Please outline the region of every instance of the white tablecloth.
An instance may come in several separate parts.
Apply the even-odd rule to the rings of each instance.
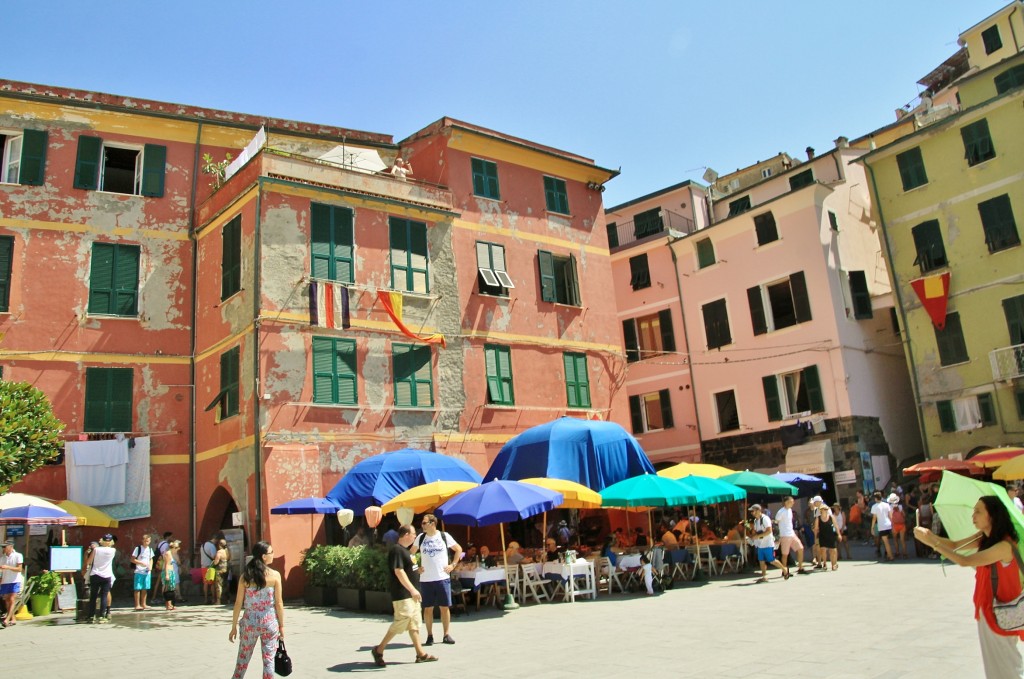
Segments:
[[[506,579],[506,570],[502,567],[497,567],[493,568],[460,568],[456,570],[457,576],[460,580],[472,580],[474,589],[477,589],[486,584],[496,582],[504,582]]]
[[[641,566],[641,554],[624,554],[617,557],[617,568],[621,571],[638,568]]]

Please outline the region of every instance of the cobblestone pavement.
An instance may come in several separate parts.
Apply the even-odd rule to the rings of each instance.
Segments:
[[[842,562],[837,572],[817,572],[783,581],[775,570],[769,583],[756,585],[751,574],[719,576],[701,584],[682,584],[660,595],[618,594],[575,603],[531,604],[509,613],[491,609],[456,617],[451,630],[457,644],[431,647],[441,662],[416,668],[407,635],[398,638],[386,651],[387,669],[373,667],[369,650],[384,634],[389,618],[289,604],[286,611],[288,648],[295,665],[294,677],[330,677],[345,672],[384,672],[395,676],[551,677],[628,677],[655,672],[657,676],[730,677],[900,678],[913,677],[970,679],[983,676],[971,601],[973,571],[925,559],[886,564],[857,560]],[[185,605],[174,612],[115,609],[109,625],[75,624],[70,613],[26,621],[0,632],[5,676],[43,679],[148,676],[162,660],[164,677],[230,677],[237,645],[227,642],[231,611],[226,607]],[[260,677],[260,668],[253,663],[246,676]]]

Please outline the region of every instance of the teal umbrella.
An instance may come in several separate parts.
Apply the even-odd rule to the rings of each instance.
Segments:
[[[742,500],[747,497],[747,491],[737,485],[719,479],[690,475],[676,480],[692,487],[697,491],[704,494],[707,498],[704,502],[700,502],[696,504],[715,504]]]
[[[1018,538],[1018,550],[1024,545],[1024,518],[1009,498],[1004,487],[962,475],[947,470],[942,472],[939,492],[934,502],[934,506],[950,539],[955,542],[971,536],[979,531],[973,524],[973,510],[980,497],[987,495],[995,496],[1007,509]],[[976,551],[976,544],[965,550]]]
[[[706,503],[711,495],[689,484],[651,474],[642,474],[618,482],[600,491],[603,507],[672,507]]]
[[[763,495],[786,496],[796,496],[799,492],[797,488],[774,477],[756,472],[744,471],[722,476],[718,480],[737,485],[749,493]]]

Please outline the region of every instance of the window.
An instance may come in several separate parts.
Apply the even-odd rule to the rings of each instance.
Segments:
[[[987,120],[983,119],[961,128],[961,134],[965,149],[965,157],[970,167],[995,157],[995,151],[989,131]]]
[[[920,147],[915,147],[897,155],[896,158],[904,191],[908,191],[919,186],[926,184],[928,180]]]
[[[670,399],[670,393],[668,389],[641,395],[630,396],[629,401],[633,434],[639,434],[652,431],[658,431],[672,428],[674,425]]]
[[[719,392],[714,395],[719,426],[718,431],[721,432],[734,431],[740,429],[735,391],[730,389],[729,391]]]
[[[45,160],[48,135],[47,131],[27,130],[19,132],[10,132],[0,133],[0,146],[2,146],[2,168],[0,168],[0,182],[27,185],[42,185],[44,181]]]
[[[824,412],[824,404],[817,366],[810,366],[799,371],[767,376],[762,379],[769,421],[778,421],[806,412]]]
[[[1024,64],[1013,67],[996,76],[994,80],[997,94],[1001,94],[1012,89],[1014,89],[1024,84]]]
[[[358,404],[356,358],[356,340],[324,337],[312,337],[313,403],[352,405]]]
[[[812,320],[805,278],[803,272],[796,272],[786,279],[772,283],[753,287],[747,290],[754,335],[762,334]]]
[[[591,408],[591,399],[586,354],[572,353],[563,353],[563,361],[565,372],[567,399],[567,407],[572,408]]]
[[[837,216],[835,212],[828,210],[828,217],[831,230],[835,231],[839,231],[839,225]]]
[[[945,433],[958,431],[956,418],[953,407],[952,401],[948,400],[935,402],[940,424],[940,430]]]
[[[657,313],[628,320],[623,322],[623,332],[626,351],[627,362],[634,362],[675,350],[671,310],[665,309]]]
[[[12,273],[13,260],[14,238],[10,236],[0,236],[0,312],[9,312],[9,303]]]
[[[479,293],[498,296],[508,296],[508,290],[515,287],[507,271],[504,246],[496,244],[478,241],[476,245],[478,272],[478,279]]]
[[[92,250],[88,313],[121,316],[138,316],[139,259],[140,255],[140,246],[108,243],[94,243]]]
[[[948,264],[938,220],[931,220],[913,227],[912,232],[916,250],[916,256],[914,264],[919,266],[922,273],[946,266]]]
[[[1021,244],[1017,230],[1008,193],[977,204],[985,237],[985,241],[991,254],[992,253]]]
[[[97,137],[83,135],[79,137],[73,186],[77,188],[156,197],[163,197],[166,160],[166,146],[147,144],[141,149],[109,144]]]
[[[1024,345],[1024,295],[1020,295],[1002,300],[1002,304],[1007,325],[1009,342],[1010,346]]]
[[[542,301],[557,303],[575,306],[581,306],[578,277],[575,258],[572,254],[567,257],[558,256],[546,251],[538,251],[538,259]]]
[[[858,320],[871,319],[873,315],[871,298],[866,279],[866,275],[864,271],[849,271],[848,276],[849,286],[851,294],[854,318]]]
[[[488,399],[488,403],[503,405],[514,405],[514,396],[511,367],[510,348],[506,346],[490,345],[485,345],[484,349]]]
[[[221,301],[225,300],[241,290],[241,215],[238,215],[224,225],[222,232],[222,292]]]
[[[392,348],[394,381],[394,403],[396,407],[413,407],[428,408],[433,407],[432,370],[432,353],[429,345],[394,344]]]
[[[84,420],[83,430],[89,432],[133,432],[133,368],[86,368]]]
[[[724,298],[701,306],[702,310],[708,349],[713,349],[728,345],[732,343],[726,302]]]
[[[1002,47],[1002,43],[998,25],[993,25],[981,33],[982,40],[986,51],[986,55],[990,54]]]
[[[496,200],[500,200],[499,184],[498,180],[497,163],[476,158],[472,158],[471,162],[473,189],[475,195]]]
[[[389,221],[391,258],[391,285],[393,289],[421,293],[429,293],[427,233],[425,223],[391,217]]]
[[[941,431],[949,433],[970,430],[985,426],[992,426],[998,423],[994,402],[991,393],[984,393],[974,396],[970,396],[954,400],[946,400],[935,402]]]
[[[640,239],[652,235],[660,233],[664,231],[664,227],[660,207],[654,209],[639,213],[634,216],[635,238]]]
[[[566,184],[565,180],[544,176],[544,183],[546,207],[549,212],[564,214],[569,214]]]
[[[606,229],[609,247],[610,248],[615,248],[619,246],[619,240],[616,222],[608,222],[606,225]]]
[[[220,391],[217,400],[220,404],[218,421],[237,415],[239,411],[239,385],[240,363],[240,348],[236,346],[224,352],[220,358]]]
[[[629,260],[631,277],[630,284],[633,290],[640,290],[651,286],[651,280],[647,253],[630,258]]]
[[[354,254],[353,211],[348,208],[317,203],[313,202],[310,207],[311,253],[311,274],[313,278],[346,283],[354,283]],[[395,222],[402,222],[405,226],[411,222],[391,219],[391,231],[392,263],[395,263]],[[400,240],[402,252],[398,255],[403,263],[407,263],[412,256],[406,247],[408,240]],[[408,239],[408,231],[400,229],[400,237]],[[426,257],[425,235],[424,234],[422,248],[424,260]],[[394,281],[394,265],[392,271],[392,286],[397,287]],[[426,270],[425,260],[422,268]]]
[[[751,203],[750,196],[748,195],[730,202],[729,205],[729,211],[728,216],[731,217],[742,213],[750,209],[751,209]]]
[[[766,179],[772,176],[773,172],[772,168],[763,168],[761,171],[761,175],[762,179]]]
[[[949,312],[946,316],[944,329],[934,329],[941,365],[947,366],[965,362],[969,359],[958,312]]]
[[[779,239],[776,223],[772,212],[768,212],[754,217],[754,224],[758,245],[764,245]]]
[[[993,399],[991,393],[983,393],[977,395],[978,406],[980,414],[982,426],[990,426],[998,424]]]
[[[792,191],[794,191],[814,183],[814,178],[812,169],[808,169],[789,177],[789,183]]]
[[[696,241],[695,245],[699,270],[713,265],[716,261],[714,247],[710,238],[707,238]]]

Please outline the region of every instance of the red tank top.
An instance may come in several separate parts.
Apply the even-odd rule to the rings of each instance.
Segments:
[[[1022,590],[1020,571],[1015,558],[1007,565],[1001,562],[976,568],[976,579],[974,595],[975,613],[975,620],[983,615],[993,633],[1004,636],[1017,636],[1024,641],[1024,633],[1008,632],[1001,629],[996,623],[992,606],[993,596],[990,569],[997,568],[998,583],[997,598],[1003,602],[1010,601],[1021,595]],[[1016,550],[1016,546],[1011,543],[1011,548]]]

